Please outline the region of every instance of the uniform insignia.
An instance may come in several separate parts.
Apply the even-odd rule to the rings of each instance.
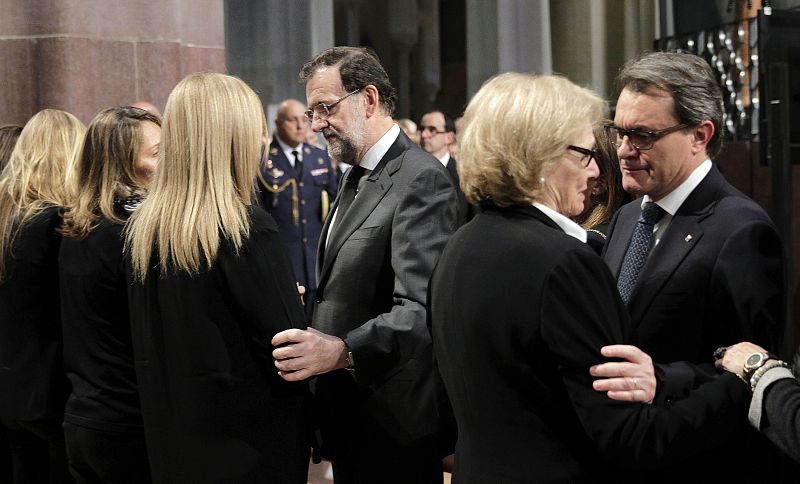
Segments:
[[[318,164],[322,165],[323,163],[324,165],[324,161],[323,158],[319,157],[318,160]]]
[[[276,147],[272,147],[270,150],[270,155],[275,156],[279,155],[278,154],[278,149]]]
[[[275,168],[274,167],[270,173],[270,176],[274,178],[279,178],[283,176],[285,172],[276,167]]]
[[[314,169],[310,171],[310,174],[315,177],[329,172],[328,168],[320,168],[318,169]]]
[[[270,169],[273,167],[273,163],[271,159],[267,159],[265,163],[265,167],[268,169]]]
[[[305,147],[304,151],[306,155],[311,153],[311,149],[309,147]]]

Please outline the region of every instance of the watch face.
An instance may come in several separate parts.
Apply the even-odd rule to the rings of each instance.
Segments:
[[[760,354],[753,354],[748,357],[748,358],[746,362],[746,365],[751,366],[757,365],[760,361],[762,357]]]

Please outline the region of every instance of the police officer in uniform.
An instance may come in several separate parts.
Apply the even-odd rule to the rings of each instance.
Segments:
[[[280,103],[276,118],[276,133],[261,166],[259,180],[263,206],[277,222],[282,242],[289,256],[297,282],[307,288],[304,296],[306,315],[310,321],[316,289],[316,252],[322,226],[337,190],[336,174],[325,151],[307,143],[308,124],[304,114],[305,106],[297,100],[289,99]]]

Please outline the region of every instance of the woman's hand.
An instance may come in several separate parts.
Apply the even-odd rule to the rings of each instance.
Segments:
[[[652,359],[637,347],[630,345],[612,345],[601,348],[601,354],[609,358],[619,358],[626,361],[605,363],[590,367],[590,374],[601,379],[593,381],[593,388],[598,391],[606,392],[609,398],[616,400],[647,403],[651,403],[655,397],[656,381]]]

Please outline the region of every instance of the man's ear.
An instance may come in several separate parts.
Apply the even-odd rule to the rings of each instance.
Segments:
[[[700,151],[705,150],[707,146],[714,134],[715,130],[713,123],[709,120],[705,120],[693,128],[693,135],[692,150],[693,154],[699,153]]]
[[[379,92],[375,86],[371,84],[369,84],[363,88],[364,96],[366,103],[366,117],[369,118],[376,114],[380,109],[380,96]]]

